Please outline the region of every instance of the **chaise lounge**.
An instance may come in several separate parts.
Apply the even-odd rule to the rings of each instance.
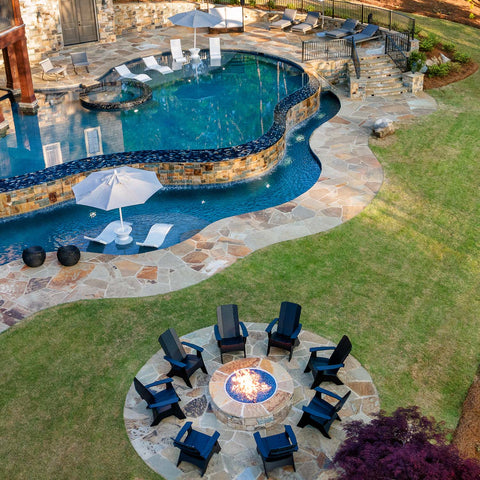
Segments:
[[[350,43],[354,40],[356,44],[362,43],[377,38],[379,35],[379,26],[372,24],[368,24],[362,31],[353,35],[350,35],[343,38]]]
[[[333,30],[327,31],[322,35],[328,37],[337,39],[345,37],[345,36],[354,34],[355,29],[359,21],[354,19],[349,18],[339,27]]]

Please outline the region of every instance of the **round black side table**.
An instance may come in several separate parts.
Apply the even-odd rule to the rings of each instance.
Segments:
[[[25,264],[30,267],[37,267],[41,266],[44,262],[46,257],[46,253],[42,246],[33,246],[27,248],[23,250],[22,254],[22,258]]]
[[[65,266],[72,266],[78,263],[81,254],[79,248],[74,245],[65,245],[67,246],[62,246],[58,248],[57,253],[57,258],[60,263]]]

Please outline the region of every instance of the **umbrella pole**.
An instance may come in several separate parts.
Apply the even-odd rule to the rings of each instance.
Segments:
[[[194,48],[196,48],[196,28],[194,28]]]
[[[120,219],[122,232],[124,230],[124,226],[123,222],[122,211],[121,206],[119,209]]]

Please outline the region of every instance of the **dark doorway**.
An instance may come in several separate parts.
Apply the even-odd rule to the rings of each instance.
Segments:
[[[61,0],[60,5],[60,14],[63,34],[64,46],[94,41],[98,40],[97,28],[95,12],[95,0]]]

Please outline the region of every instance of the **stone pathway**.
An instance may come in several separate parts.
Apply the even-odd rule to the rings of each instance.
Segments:
[[[166,293],[199,283],[254,251],[275,243],[326,231],[348,220],[363,210],[375,196],[383,183],[383,170],[368,146],[372,124],[380,117],[388,117],[395,121],[402,121],[433,112],[436,107],[434,100],[425,93],[388,98],[371,97],[364,101],[350,100],[340,93],[341,109],[335,118],[319,127],[310,138],[310,146],[322,163],[322,173],[316,184],[307,192],[290,202],[268,209],[220,220],[208,226],[192,238],[169,248],[132,256],[115,256],[82,252],[81,261],[74,267],[62,267],[57,260],[55,252],[48,253],[44,265],[34,269],[26,267],[21,259],[0,266],[0,333],[39,310],[63,303],[81,299],[135,297]],[[88,47],[96,61],[91,76],[101,74],[112,65],[122,63],[129,59],[166,50],[167,40],[172,36],[188,37],[187,30],[176,27],[122,38],[114,45],[96,45]],[[221,35],[224,47],[258,50],[300,61],[300,35],[285,33],[274,33],[258,27],[250,27],[244,34]],[[208,42],[203,38],[199,44]]]
[[[265,478],[261,459],[257,452],[252,432],[232,429],[218,420],[212,410],[208,384],[210,377],[199,370],[191,378],[193,389],[188,388],[180,377],[174,377],[174,386],[181,399],[180,406],[188,418],[184,421],[172,416],[163,420],[155,427],[151,427],[151,412],[146,409],[146,404],[136,393],[132,384],[126,398],[124,416],[127,433],[132,445],[148,466],[168,480],[200,478],[199,469],[184,461],[176,468],[179,451],[173,444],[171,437],[175,437],[185,421],[192,421],[194,427],[210,435],[216,430],[220,433],[219,443],[222,449],[220,453],[213,456],[204,477],[208,480],[252,480]],[[339,374],[345,385],[339,386],[329,383],[322,383],[321,387],[343,396],[350,389],[351,395],[340,413],[343,422],[334,422],[330,430],[331,439],[327,439],[317,430],[309,425],[301,429],[296,426],[302,414],[302,405],[308,404],[314,393],[310,388],[313,378],[311,373],[302,373],[310,355],[309,348],[315,346],[334,345],[326,339],[307,331],[302,331],[299,337],[301,343],[294,351],[293,359],[288,363],[288,353],[280,349],[272,348],[269,360],[276,362],[288,371],[294,382],[294,391],[291,408],[285,420],[266,431],[259,430],[261,436],[282,433],[285,424],[292,425],[300,450],[294,454],[296,472],[290,467],[279,468],[268,473],[271,479],[330,479],[328,468],[338,447],[345,437],[341,425],[353,420],[369,421],[379,410],[379,399],[377,391],[369,374],[354,357],[349,356]],[[212,327],[207,327],[184,336],[182,340],[204,347],[203,358],[210,375],[222,366]],[[245,323],[249,333],[246,348],[247,357],[264,357],[267,349],[266,323]],[[159,350],[136,375],[145,384],[164,378],[169,369],[169,364],[163,358],[163,351]],[[224,363],[244,357],[240,354],[224,354]]]

